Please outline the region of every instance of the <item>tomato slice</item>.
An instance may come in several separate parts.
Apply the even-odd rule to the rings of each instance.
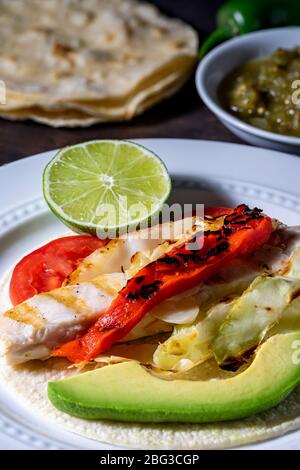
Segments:
[[[156,305],[169,298],[195,286],[215,273],[233,258],[253,252],[268,240],[272,231],[272,222],[270,218],[262,214],[260,210],[256,208],[252,210],[246,205],[240,205],[224,217],[222,228],[218,230],[201,232],[192,237],[192,241],[198,245],[194,251],[187,242],[175,248],[155,261],[146,266],[129,280],[127,284],[108,309],[82,337],[64,344],[53,352],[54,357],[66,357],[72,362],[88,361],[93,359],[120,340]]]
[[[39,293],[52,290],[61,286],[64,281],[78,266],[81,260],[106,243],[108,242],[91,236],[82,236],[78,235],[59,238],[52,241],[24,257],[15,267],[12,276],[10,284],[10,297],[11,301],[14,306],[26,300]]]

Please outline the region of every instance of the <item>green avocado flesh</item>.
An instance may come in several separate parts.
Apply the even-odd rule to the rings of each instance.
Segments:
[[[48,396],[53,405],[60,410],[76,417],[93,420],[102,419],[137,422],[178,422],[199,423],[229,420],[247,417],[275,406],[287,396],[300,381],[300,332],[272,336],[259,348],[251,365],[243,372],[231,378],[202,381],[178,380],[164,380],[154,376],[137,362],[125,362],[105,367],[73,377],[48,384]]]

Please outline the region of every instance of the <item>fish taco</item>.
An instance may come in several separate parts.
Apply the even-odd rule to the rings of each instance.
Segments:
[[[0,336],[2,360],[0,374],[7,385],[26,406],[64,428],[88,438],[120,446],[149,448],[204,449],[232,447],[280,435],[300,426],[300,399],[298,386],[300,379],[300,228],[287,226],[267,215],[260,209],[241,204],[234,208],[205,208],[203,217],[196,214],[117,235],[112,239],[74,233],[53,240],[22,258],[2,283],[1,296]]]

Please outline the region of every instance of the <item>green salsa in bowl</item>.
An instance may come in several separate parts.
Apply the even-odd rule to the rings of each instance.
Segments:
[[[243,140],[253,145],[296,154],[300,154],[300,27],[286,27],[265,30],[244,35],[228,41],[215,48],[200,62],[196,75],[196,84],[198,92],[204,103],[229,130]]]
[[[240,66],[227,75],[221,83],[218,90],[219,99],[225,109],[245,122],[262,129],[281,134],[300,137],[300,46],[290,49],[279,48],[268,57],[253,60]]]

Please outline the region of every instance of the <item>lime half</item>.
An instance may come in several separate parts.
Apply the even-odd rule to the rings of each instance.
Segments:
[[[137,228],[159,213],[171,190],[171,182],[166,168],[162,161],[152,152],[140,145],[127,141],[99,140],[76,145],[60,150],[45,168],[43,176],[43,189],[45,198],[51,210],[68,226],[78,232],[90,233],[99,237],[108,236],[112,237],[126,231],[129,228]]]

